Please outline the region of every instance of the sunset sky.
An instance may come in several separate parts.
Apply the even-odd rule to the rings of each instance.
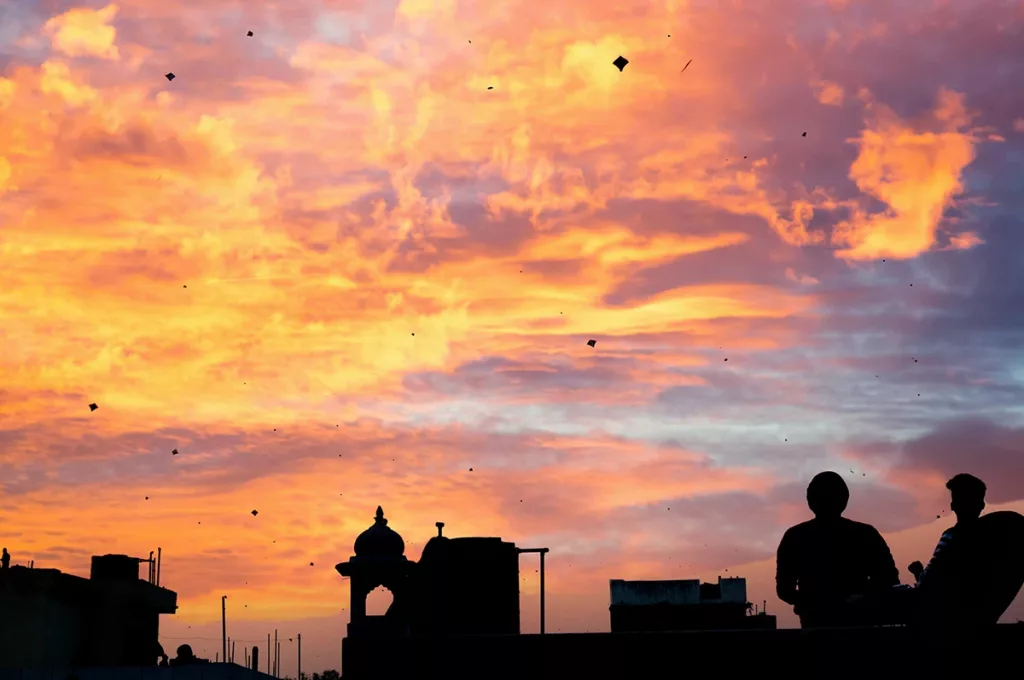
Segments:
[[[950,517],[945,479],[962,471],[988,482],[990,507],[1024,509],[1024,1],[703,0],[124,0],[0,0],[0,541],[19,562],[87,575],[90,554],[163,552],[163,583],[179,593],[179,614],[161,619],[165,648],[188,642],[211,659],[220,648],[220,596],[228,595],[229,636],[265,643],[268,630],[281,630],[284,673],[295,675],[294,633],[303,633],[303,670],[337,668],[348,608],[348,584],[334,570],[381,504],[414,560],[441,520],[450,536],[499,536],[525,547],[548,546],[548,630],[608,630],[608,579],[747,576],[750,597],[793,626],[793,614],[773,597],[773,555],[785,527],[808,518],[803,489],[816,471],[836,469],[851,485],[849,517],[874,523],[887,536],[906,582],[909,560],[926,559]],[[522,557],[523,631],[538,630],[536,557]],[[1024,618],[1024,599],[1007,614]]]

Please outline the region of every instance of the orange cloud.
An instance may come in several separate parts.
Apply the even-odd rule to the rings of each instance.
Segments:
[[[966,250],[985,243],[975,232],[965,232],[961,234],[949,235],[950,244],[949,248],[953,250]]]
[[[841,106],[844,100],[844,88],[837,83],[826,81],[816,81],[814,85],[817,91],[816,96],[819,102],[824,105],[833,106]]]
[[[868,260],[884,257],[908,259],[930,249],[935,243],[943,212],[963,189],[961,178],[963,169],[975,159],[974,140],[967,128],[973,117],[965,108],[963,95],[946,90],[940,92],[933,118],[940,132],[918,131],[897,118],[895,113],[885,107],[872,106],[874,120],[855,142],[861,151],[850,170],[850,177],[863,193],[883,201],[888,209],[882,213],[869,213],[861,207],[853,207],[853,218],[836,226],[832,236],[832,243],[842,248],[836,255],[849,260]]]
[[[114,4],[110,4],[98,10],[88,8],[74,8],[47,21],[43,27],[43,33],[49,36],[54,49],[70,57],[88,56],[112,60],[121,59],[115,43],[117,32],[110,24],[118,13],[118,7]]]

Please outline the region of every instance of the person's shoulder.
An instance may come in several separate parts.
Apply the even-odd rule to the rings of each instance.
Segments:
[[[811,531],[813,524],[813,520],[807,520],[809,521],[802,522],[792,526],[785,531],[783,535],[783,540],[790,540],[801,537]]]

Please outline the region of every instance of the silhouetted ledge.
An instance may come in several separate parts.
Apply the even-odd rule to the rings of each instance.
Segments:
[[[108,667],[0,670],[0,680],[88,680],[274,680],[273,676],[260,672],[256,672],[235,663],[211,663],[174,667],[159,667],[155,666],[135,667]]]
[[[804,630],[796,629],[774,630],[564,634],[454,637],[445,639],[343,639],[343,680],[397,680],[401,678],[443,678],[447,680],[547,678],[569,679],[634,678],[641,680],[698,673],[693,676],[738,677],[755,673],[782,674],[788,677],[853,677],[886,678],[926,677],[920,674],[932,671],[932,677],[947,677],[953,667],[970,662],[966,677],[979,677],[984,668],[1017,668],[1024,643],[1024,624],[1007,624],[951,638],[927,637],[911,629],[896,627]]]

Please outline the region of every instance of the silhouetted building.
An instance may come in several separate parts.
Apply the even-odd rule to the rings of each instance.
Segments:
[[[426,544],[418,564],[404,557],[405,540],[388,526],[382,508],[378,507],[374,524],[356,539],[353,558],[335,567],[340,574],[351,578],[351,614],[347,638],[504,634],[518,634],[520,630],[519,587],[519,548],[499,538],[451,538],[440,535],[444,523],[438,523],[439,533]],[[387,588],[393,596],[392,604],[383,616],[366,615],[366,596],[379,585]]]
[[[611,601],[610,608],[611,632],[643,632],[666,631],[766,629],[776,629],[776,617],[765,615],[749,616],[751,605],[747,600],[745,579],[736,577],[718,578],[718,583],[702,583],[698,580],[674,580],[642,581],[610,580]]]
[[[520,634],[519,552],[514,544],[497,538],[450,538],[436,535],[425,546],[416,571],[419,599],[418,614],[414,629],[417,634],[473,635],[478,634]]]
[[[177,611],[176,593],[139,578],[139,563],[151,561],[120,555],[93,556],[90,579],[86,579],[54,569],[32,569],[16,566],[2,572],[0,582],[0,668],[37,668],[79,666],[155,666],[160,614],[173,614]]]

